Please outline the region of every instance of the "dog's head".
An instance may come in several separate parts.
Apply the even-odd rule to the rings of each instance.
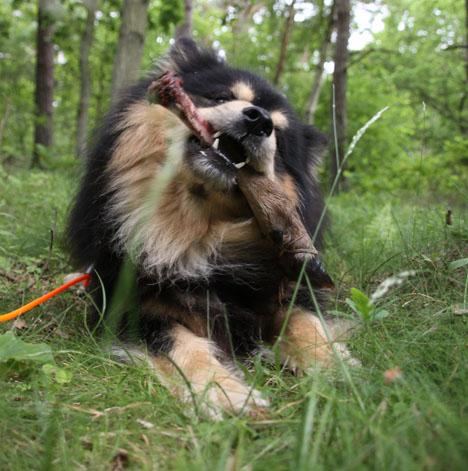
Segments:
[[[285,97],[260,77],[250,72],[232,68],[212,50],[202,49],[192,40],[184,39],[177,42],[161,66],[164,70],[171,69],[182,78],[184,89],[190,96],[202,115],[213,127],[218,137],[214,145],[228,159],[237,164],[247,161],[256,169],[270,173],[281,171],[286,167],[299,175],[312,175],[319,156],[326,144],[326,138],[312,127],[300,123]],[[196,143],[192,143],[192,152],[197,152]]]

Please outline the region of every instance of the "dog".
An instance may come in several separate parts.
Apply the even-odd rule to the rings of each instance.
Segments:
[[[256,74],[231,67],[212,50],[201,48],[193,40],[183,39],[176,43],[151,75],[127,91],[104,119],[88,156],[86,170],[70,216],[67,234],[73,263],[79,267],[92,266],[94,275],[89,289],[98,308],[94,323],[103,326],[106,322],[99,313],[102,302],[125,296],[122,287],[123,267],[132,266],[131,298],[114,323],[121,343],[112,350],[116,353],[145,359],[163,384],[184,400],[199,397],[209,414],[218,417],[225,411],[257,413],[269,404],[259,391],[248,386],[234,361],[258,350],[259,346],[277,345],[282,360],[295,370],[306,371],[319,365],[327,367],[334,364],[337,353],[348,359],[349,354],[343,344],[333,349],[326,328],[315,314],[323,296],[319,288],[312,295],[305,281],[296,289],[294,281],[285,282],[285,276],[236,183],[236,166],[247,163],[255,171],[278,183],[299,213],[303,223],[318,248],[322,243],[324,202],[319,189],[316,173],[320,157],[327,144],[327,138],[315,128],[301,123],[285,97]],[[167,69],[176,73],[201,116],[219,132],[216,147],[206,148],[177,116],[149,99],[148,86]],[[220,154],[236,165],[227,165]]]

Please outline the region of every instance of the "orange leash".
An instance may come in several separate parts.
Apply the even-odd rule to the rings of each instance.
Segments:
[[[83,274],[65,283],[59,287],[48,293],[13,311],[0,315],[0,323],[6,322],[20,316],[64,291],[68,289],[72,286],[79,283],[83,283],[85,287],[89,284],[91,276],[88,272],[87,274]]]

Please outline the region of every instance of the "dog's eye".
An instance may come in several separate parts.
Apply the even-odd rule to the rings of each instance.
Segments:
[[[222,104],[232,100],[234,98],[232,94],[233,93],[222,93],[224,94],[219,94],[213,97],[212,100],[217,104]]]

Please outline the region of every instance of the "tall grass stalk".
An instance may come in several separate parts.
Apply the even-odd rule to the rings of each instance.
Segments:
[[[299,429],[299,434],[297,446],[297,456],[295,469],[300,471],[308,469],[307,462],[309,448],[312,435],[314,429],[318,400],[317,391],[318,393],[318,381],[314,381],[312,388],[308,394],[308,397],[305,409],[303,414],[303,418],[301,426]]]
[[[328,210],[330,198],[334,195],[337,186],[345,167],[347,160],[352,154],[357,144],[364,135],[368,128],[381,118],[382,114],[390,108],[386,106],[369,119],[357,132],[353,137],[350,145],[341,163],[337,166],[338,170],[326,199],[324,207],[320,215],[318,223],[311,240],[315,241],[323,223],[324,218]],[[335,141],[335,150],[336,158],[339,159],[338,154],[338,147],[336,133],[336,117],[334,113],[333,118],[333,122]]]

